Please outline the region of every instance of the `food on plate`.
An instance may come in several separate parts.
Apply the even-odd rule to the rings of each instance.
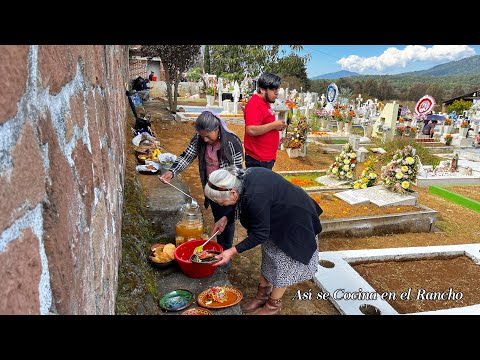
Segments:
[[[150,260],[156,263],[164,263],[168,262],[172,260],[168,254],[164,252],[158,251],[153,251],[151,255],[149,256]]]
[[[152,165],[146,165],[146,168],[150,170],[156,170],[154,171],[158,170]]]
[[[213,287],[208,289],[206,295],[206,300],[204,304],[209,305],[214,302],[222,303],[226,301],[227,301],[227,297],[226,286],[216,286],[218,287]]]
[[[165,245],[163,249],[163,252],[168,254],[172,260],[173,258],[174,260],[174,253],[176,248],[174,244],[170,243],[169,243]]]
[[[161,251],[159,252],[163,251],[163,249],[165,245],[166,244],[155,244],[150,247],[150,248],[152,252],[155,251]]]

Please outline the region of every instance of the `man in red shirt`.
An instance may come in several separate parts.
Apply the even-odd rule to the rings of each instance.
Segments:
[[[272,169],[276,159],[276,155],[280,140],[280,131],[286,127],[286,123],[276,119],[274,111],[271,108],[270,104],[274,103],[278,96],[278,90],[280,86],[281,79],[278,75],[271,73],[263,73],[258,80],[258,88],[257,93],[253,95],[247,103],[244,110],[245,130],[244,142],[245,154],[245,162],[246,168],[253,167],[262,167]]]

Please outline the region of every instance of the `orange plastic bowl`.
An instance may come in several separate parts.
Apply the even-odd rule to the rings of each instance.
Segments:
[[[201,278],[206,277],[212,275],[215,271],[217,268],[210,264],[206,264],[194,263],[189,260],[192,255],[195,247],[199,246],[205,243],[206,240],[200,239],[191,240],[180,245],[175,249],[174,256],[180,268],[185,275],[192,278]],[[222,252],[223,250],[222,246],[215,242],[211,241],[205,245],[203,249],[206,250],[212,250]]]

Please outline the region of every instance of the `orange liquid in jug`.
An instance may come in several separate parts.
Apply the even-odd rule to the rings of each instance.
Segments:
[[[193,237],[196,239],[199,239],[204,230],[203,224],[192,224],[178,223],[176,226],[176,236],[183,236],[185,240],[186,239]]]

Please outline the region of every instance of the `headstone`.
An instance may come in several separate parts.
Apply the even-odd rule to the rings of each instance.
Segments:
[[[355,151],[359,149],[360,141],[360,137],[358,136],[350,136],[348,140],[348,141],[352,146]]]
[[[349,181],[343,180],[339,180],[327,175],[325,175],[315,179],[315,181],[316,181],[326,186],[331,187],[335,187],[344,185],[348,183],[349,183]]]
[[[366,158],[367,153],[368,155],[368,151],[366,148],[362,147],[361,147],[356,151],[357,157],[356,156],[357,163],[361,163],[365,162]]]
[[[378,117],[375,122],[372,134],[373,137],[381,138],[385,142],[393,139],[396,127],[396,121],[398,114],[399,103],[394,102],[392,103],[387,103]]]
[[[357,193],[357,190],[348,190],[346,191],[338,192],[333,195],[345,201],[351,205],[355,205],[364,204],[370,203],[370,200],[368,198],[364,197]]]
[[[355,192],[355,197],[359,198],[361,197],[369,199],[371,203],[372,203],[380,207],[387,206],[392,206],[409,205],[414,206],[417,204],[418,192],[413,192],[409,195],[397,193],[391,191],[386,188],[382,185],[376,185],[378,186],[369,187],[364,189],[350,190]],[[334,194],[338,197],[338,193]]]

